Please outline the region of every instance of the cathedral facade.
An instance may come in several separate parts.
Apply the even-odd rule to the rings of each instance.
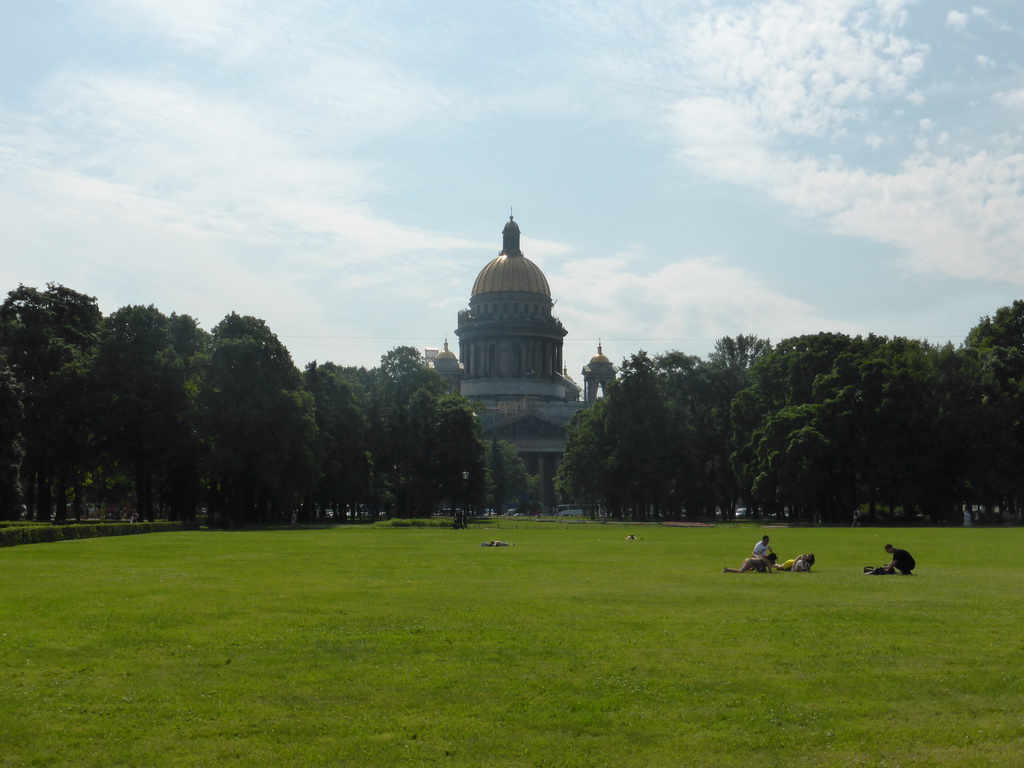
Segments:
[[[552,313],[554,303],[544,272],[521,252],[519,225],[510,217],[504,228],[501,252],[481,269],[473,285],[468,308],[459,312],[456,332],[459,342],[459,356],[450,351],[446,340],[443,352],[428,351],[428,364],[446,380],[450,389],[481,405],[478,414],[485,441],[504,440],[516,446],[530,474],[540,476],[539,501],[547,508],[557,504],[553,482],[565,451],[568,421],[574,413],[590,405],[615,374],[615,368],[600,350],[583,369],[584,391],[569,377],[563,358],[563,341],[568,332]]]

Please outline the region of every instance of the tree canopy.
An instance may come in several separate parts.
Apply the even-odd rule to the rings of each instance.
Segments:
[[[20,285],[0,304],[0,517],[62,521],[95,512],[186,519],[205,512],[210,523],[228,525],[430,515],[441,509],[497,507],[526,497],[532,481],[512,444],[482,442],[475,404],[447,389],[413,347],[392,348],[372,370],[316,361],[299,370],[279,338],[261,319],[230,313],[208,333],[190,317],[135,304],[102,316],[95,299],[55,283],[42,290]],[[653,356],[642,350],[627,357],[605,396],[572,417],[556,488],[565,501],[602,506],[613,516],[641,520],[728,518],[741,506],[754,515],[809,522],[850,522],[855,514],[867,520],[958,522],[966,509],[998,520],[1020,515],[1024,450],[1024,301],[980,319],[960,348],[910,339],[818,333],[771,342],[753,335],[721,338],[705,360],[677,351]]]

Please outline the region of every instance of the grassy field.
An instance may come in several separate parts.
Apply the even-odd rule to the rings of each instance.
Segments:
[[[711,528],[521,524],[496,530],[375,529],[370,527],[254,532],[199,531],[0,548],[0,766],[750,766],[1015,766],[1024,763],[1024,576],[1018,560],[1024,529],[767,529],[782,556],[813,551],[818,561],[813,574],[722,574],[722,566],[737,566],[765,530],[751,526]],[[911,550],[920,564],[914,577],[864,577],[861,566],[886,562],[887,541]],[[485,537],[515,542],[510,548],[480,548]]]

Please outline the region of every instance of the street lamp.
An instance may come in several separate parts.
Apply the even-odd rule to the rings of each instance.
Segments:
[[[463,519],[465,520],[468,512],[469,502],[469,497],[468,482],[470,474],[467,470],[463,470],[462,473],[464,496]]]

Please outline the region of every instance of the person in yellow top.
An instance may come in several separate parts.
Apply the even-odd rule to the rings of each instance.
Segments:
[[[815,561],[814,553],[807,553],[786,561],[780,565],[774,566],[779,570],[801,572],[811,571],[810,570]]]

